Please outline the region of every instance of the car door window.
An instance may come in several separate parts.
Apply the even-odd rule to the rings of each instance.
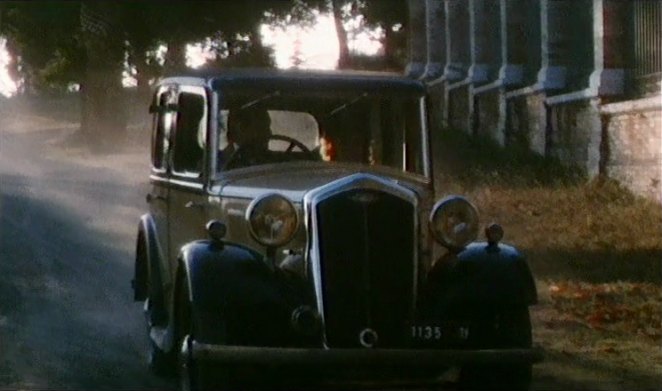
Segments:
[[[170,138],[174,117],[174,111],[167,110],[168,105],[175,104],[176,95],[172,89],[165,87],[157,92],[154,99],[153,105],[158,108],[155,112],[153,117],[152,152],[152,166],[155,172],[165,172],[167,168],[168,155],[170,144]]]
[[[199,177],[202,171],[203,163],[204,150],[206,139],[207,109],[204,89],[200,87],[192,87],[182,86],[180,90],[177,102],[177,113],[172,160],[174,173],[181,176],[192,177]]]

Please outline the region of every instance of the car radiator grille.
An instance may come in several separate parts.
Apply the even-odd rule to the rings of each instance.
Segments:
[[[401,347],[404,343],[407,324],[411,318],[415,286],[415,208],[410,202],[387,193],[373,190],[354,189],[329,197],[318,204],[317,209],[320,261],[326,340],[328,347],[360,347],[359,335],[363,330],[372,329],[378,337],[377,347]]]

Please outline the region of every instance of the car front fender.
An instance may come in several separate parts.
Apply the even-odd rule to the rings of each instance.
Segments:
[[[197,341],[241,345],[270,346],[286,344],[293,337],[290,322],[293,309],[306,303],[306,295],[287,279],[279,269],[270,267],[260,254],[248,248],[233,244],[221,244],[206,240],[191,243],[183,247],[179,257],[180,261],[180,277],[177,282],[187,284]]]
[[[520,308],[537,303],[537,293],[534,280],[526,260],[516,248],[503,244],[492,244],[478,242],[471,244],[458,253],[448,253],[436,262],[429,274],[422,292],[419,312],[425,317],[441,317],[446,318],[469,311],[497,311],[501,309]]]

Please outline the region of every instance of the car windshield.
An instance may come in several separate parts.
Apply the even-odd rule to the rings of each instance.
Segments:
[[[218,116],[219,141],[218,170],[223,171],[252,165],[299,160],[316,160],[330,163],[358,163],[376,166],[384,166],[411,173],[424,175],[424,154],[421,117],[421,96],[414,94],[379,94],[356,91],[331,94],[275,91],[237,91],[221,93],[221,104]],[[261,150],[259,157],[255,150]]]

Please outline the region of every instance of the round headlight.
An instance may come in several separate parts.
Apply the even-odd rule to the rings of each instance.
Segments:
[[[278,194],[269,194],[264,196],[257,198],[251,203],[246,212],[246,218],[248,222],[250,234],[256,241],[265,246],[272,247],[280,246],[290,241],[296,232],[298,225],[298,218],[296,210],[293,204],[286,198]]]
[[[430,230],[434,238],[443,246],[456,249],[463,248],[477,237],[479,227],[478,214],[476,208],[468,201],[464,198],[459,196],[449,196],[438,202],[433,208],[429,220],[429,224]]]

